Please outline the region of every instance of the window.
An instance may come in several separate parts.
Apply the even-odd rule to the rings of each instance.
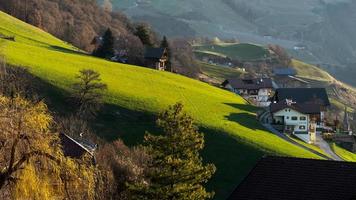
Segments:
[[[300,119],[301,121],[305,121],[306,119],[306,117],[305,116],[301,116]]]
[[[292,119],[294,121],[298,120],[298,117],[294,116],[290,119]]]
[[[289,119],[289,116],[287,116],[286,119]]]
[[[306,126],[299,126],[300,131],[301,130],[305,130],[306,128]]]

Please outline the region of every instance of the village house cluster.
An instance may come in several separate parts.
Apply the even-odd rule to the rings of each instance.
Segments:
[[[281,68],[279,69],[273,69],[275,80],[266,77],[260,78],[241,78],[227,79],[222,83],[222,87],[241,96],[248,102],[264,109],[263,122],[269,124],[276,130],[280,132],[292,135],[308,143],[315,143],[318,134],[320,135],[325,132],[331,131],[334,129],[326,124],[326,114],[330,106],[329,98],[325,88],[316,88],[304,87],[309,83],[296,77],[296,71],[291,68]],[[344,122],[344,127],[349,126],[346,115]],[[289,81],[289,88],[284,84]],[[278,84],[274,81],[278,79]]]

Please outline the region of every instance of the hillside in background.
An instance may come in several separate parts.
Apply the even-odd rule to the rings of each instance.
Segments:
[[[0,34],[15,37],[15,41],[0,39],[0,53],[9,64],[22,66],[28,68],[30,72],[41,80],[45,85],[42,90],[52,111],[66,114],[65,100],[79,70],[89,68],[98,71],[101,75],[103,82],[107,83],[109,89],[105,94],[105,106],[97,121],[92,123],[98,136],[110,141],[121,137],[127,144],[136,144],[141,142],[145,131],[157,131],[154,124],[155,116],[169,105],[179,102],[184,104],[187,112],[194,117],[201,131],[205,132],[206,146],[203,153],[205,161],[214,163],[218,169],[216,174],[209,184],[209,188],[216,192],[216,199],[224,199],[245,176],[254,165],[263,155],[268,154],[302,157],[319,158],[318,156],[300,147],[295,146],[266,131],[256,119],[256,108],[250,105],[240,97],[205,83],[178,75],[130,65],[119,64],[96,58],[89,55],[43,31],[14,18],[0,11]]]
[[[290,50],[291,54],[297,58],[316,65],[320,65],[330,73],[340,80],[350,84],[356,86],[356,80],[351,77],[356,73],[356,44],[353,37],[356,33],[356,29],[354,25],[356,2],[351,0],[248,0],[192,0],[188,1],[174,0],[167,1],[163,0],[112,0],[114,8],[121,10],[130,16],[133,20],[148,21],[161,33],[170,36],[183,37],[196,37],[200,36],[217,37],[228,39],[234,38],[244,42],[263,44],[278,44]],[[296,50],[300,45],[304,50]]]
[[[272,51],[268,51],[266,47],[258,45],[242,43],[243,44],[233,43],[223,43],[219,44],[194,45],[196,58],[200,60],[200,64],[202,73],[201,79],[205,81],[218,86],[226,79],[240,77],[248,74],[247,72],[252,73],[258,76],[265,75],[274,78],[272,71],[272,67],[281,67],[280,63],[271,62],[270,57],[275,53]],[[304,87],[324,87],[326,88],[332,103],[329,117],[331,123],[337,116],[339,119],[343,119],[345,106],[348,107],[348,111],[352,113],[356,111],[356,88],[342,82],[338,80],[321,68],[293,58],[288,66],[295,69],[297,73],[296,77],[304,81],[309,84],[304,84]],[[230,60],[226,58],[232,58],[233,66],[228,66],[224,63]],[[235,59],[241,61],[240,65],[236,65]],[[295,87],[292,84],[286,87]],[[241,70],[243,66],[246,71]],[[215,60],[221,63],[214,63]],[[352,125],[355,130],[355,125]],[[208,61],[203,59],[208,59]]]

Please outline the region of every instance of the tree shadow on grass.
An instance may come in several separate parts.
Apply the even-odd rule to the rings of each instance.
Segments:
[[[142,143],[144,135],[146,131],[155,134],[159,134],[163,132],[156,126],[157,115],[153,113],[127,109],[116,105],[110,104],[106,104],[102,109],[98,115],[94,123],[93,122],[93,127],[96,131],[97,135],[104,139],[108,141],[112,141],[120,138],[128,145],[136,145]]]
[[[262,108],[259,108],[252,105],[246,104],[240,104],[228,103],[224,103],[237,109],[242,112],[235,113],[231,113],[227,116],[224,117],[230,121],[235,122],[243,126],[253,130],[266,130],[257,119],[256,115],[250,114],[253,113],[257,113],[257,112],[262,110]]]
[[[244,127],[254,130],[261,130],[265,131],[266,130],[261,124],[256,117],[256,116],[249,113],[231,113],[227,116],[224,117],[230,121],[235,122]]]
[[[217,170],[213,177],[206,186],[209,191],[214,191],[216,194],[214,199],[226,199],[232,192],[243,180],[258,161],[261,158],[267,153],[257,148],[242,142],[236,137],[236,138],[218,130],[205,128],[200,128],[200,131],[204,133],[205,137],[205,149],[201,152],[205,163],[214,163],[217,168]]]
[[[87,54],[87,53],[74,50],[58,46],[54,45],[51,45],[47,48],[50,50],[57,51],[59,52],[73,54],[84,55],[88,56],[90,54]]]
[[[225,103],[223,104],[228,105],[234,108],[244,111],[256,113],[259,111],[264,110],[261,108],[257,107],[250,104],[245,104],[229,103]]]
[[[202,152],[204,163],[212,163],[218,168],[213,177],[206,185],[208,190],[216,192],[215,199],[226,199],[234,189],[244,178],[262,156],[266,154],[263,150],[241,141],[237,137],[231,136],[224,132],[214,129],[203,127],[199,127],[199,131],[205,134],[205,147]],[[154,113],[132,110],[112,104],[105,104],[95,120],[90,124],[97,135],[101,138],[107,141],[113,141],[117,139],[122,139],[127,145],[131,146],[141,144],[146,131],[155,134],[160,134],[163,132],[154,124],[158,116]],[[49,83],[38,79],[41,83],[41,95],[43,95],[51,111],[59,115],[65,116],[73,113],[66,100],[69,96],[69,93]],[[252,114],[242,113],[245,115],[231,115],[232,120],[237,120],[239,121],[249,119],[256,122]],[[248,120],[241,123],[252,123]]]
[[[102,108],[99,112],[95,120],[89,122],[89,124],[98,137],[107,141],[113,141],[117,139],[121,139],[128,145],[135,145],[140,143],[143,141],[143,137],[146,131],[155,134],[161,133],[161,131],[156,127],[155,122],[157,118],[156,114],[142,111],[132,110],[112,104],[104,104]],[[57,117],[64,117],[69,116],[75,113],[76,108],[71,105],[68,100],[70,96],[69,92],[57,87],[50,83],[34,76],[34,80],[36,91],[39,95],[40,99],[43,99],[52,113]]]

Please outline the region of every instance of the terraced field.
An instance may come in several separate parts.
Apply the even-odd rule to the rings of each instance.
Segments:
[[[265,47],[257,45],[244,43],[239,44],[229,43],[221,43],[223,44],[205,45],[199,45],[194,47],[195,52],[198,53],[202,54],[203,53],[209,55],[209,54],[217,56],[226,57],[230,57],[228,58],[244,61],[250,61],[264,59],[268,57],[269,57],[269,52]]]
[[[209,188],[215,190],[217,199],[225,199],[232,190],[244,177],[259,159],[265,154],[271,154],[300,157],[317,158],[317,156],[301,148],[295,146],[266,131],[258,122],[255,115],[256,108],[247,104],[242,98],[231,93],[198,81],[167,72],[161,72],[141,67],[114,63],[93,57],[58,39],[41,30],[31,26],[0,12],[0,35],[15,36],[15,41],[0,39],[0,53],[8,63],[25,67],[34,75],[39,78],[51,88],[55,88],[47,97],[55,102],[65,104],[60,99],[70,91],[70,86],[75,80],[75,76],[80,69],[89,68],[100,72],[103,82],[108,83],[108,89],[105,93],[106,108],[94,124],[98,135],[108,140],[122,138],[126,143],[133,144],[140,143],[145,130],[154,130],[154,118],[141,118],[141,116],[154,116],[168,106],[181,101],[185,106],[186,111],[195,119],[197,124],[206,135],[206,147],[203,153],[206,162],[212,162],[216,165],[218,170],[215,176],[208,184]]]

